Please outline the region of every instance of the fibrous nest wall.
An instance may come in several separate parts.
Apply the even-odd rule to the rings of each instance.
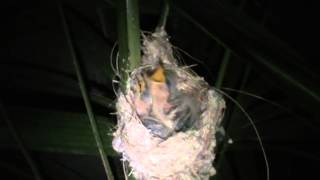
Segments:
[[[132,170],[132,174],[138,179],[207,179],[216,173],[212,163],[215,157],[214,148],[216,145],[215,135],[217,126],[223,117],[223,113],[225,108],[225,103],[222,97],[215,90],[211,89],[205,81],[187,68],[179,65],[173,55],[172,47],[164,30],[160,29],[154,33],[144,36],[142,65],[131,72],[129,79],[127,80],[125,90],[119,92],[117,103],[118,122],[116,131],[114,132],[113,147],[117,152],[121,153],[123,161],[128,161]]]

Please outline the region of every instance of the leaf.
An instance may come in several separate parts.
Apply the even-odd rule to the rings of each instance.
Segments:
[[[98,152],[87,115],[84,113],[77,113],[28,108],[22,107],[24,108],[8,108],[8,113],[14,124],[18,132],[21,136],[24,142],[29,149],[34,150],[52,152],[57,152],[77,154],[85,154],[98,155]],[[99,129],[102,134],[102,141],[107,154],[108,155],[115,156],[116,154],[113,150],[111,144],[112,140],[111,131],[113,127],[107,117],[97,116],[97,120]],[[9,133],[6,127],[0,127],[0,146],[5,147],[16,147],[16,146]]]

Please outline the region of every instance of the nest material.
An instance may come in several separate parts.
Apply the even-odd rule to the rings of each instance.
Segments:
[[[223,112],[225,108],[225,103],[221,96],[215,91],[209,88],[208,84],[201,78],[185,68],[179,67],[173,55],[171,45],[168,40],[166,33],[162,29],[148,36],[144,37],[143,48],[143,65],[132,72],[128,80],[125,92],[120,92],[117,101],[118,124],[117,129],[114,133],[113,147],[117,152],[121,153],[124,161],[128,161],[134,176],[138,179],[181,179],[185,180],[192,179],[207,179],[216,173],[212,163],[215,157],[214,150],[216,143],[215,137],[216,127],[220,122],[223,117]],[[159,88],[159,92],[155,94],[158,98],[153,98],[149,104],[141,99],[141,92],[136,89],[138,77],[142,73],[155,66],[160,60],[163,64],[163,68],[167,71],[173,72],[174,85],[171,83],[171,89]],[[156,109],[162,109],[160,112],[164,113],[163,109],[167,106],[174,109],[171,114],[162,118],[154,118],[163,124],[170,133],[166,134],[165,138],[159,135],[145,125],[143,117],[147,112],[148,106],[154,106],[156,103]],[[177,115],[182,116],[180,112],[187,113],[190,111],[196,119],[189,128],[176,128]],[[180,94],[178,97],[183,99],[182,102],[192,102],[190,103],[182,103],[175,106],[170,106],[169,97],[175,92]],[[192,111],[191,108],[198,108],[199,110]],[[156,83],[157,87],[162,84]],[[156,102],[158,101],[164,101],[164,103]],[[150,88],[153,86],[143,87]],[[170,93],[161,92],[165,91]]]

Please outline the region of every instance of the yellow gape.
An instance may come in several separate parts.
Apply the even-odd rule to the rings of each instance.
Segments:
[[[150,77],[151,80],[157,82],[164,83],[165,81],[166,80],[163,66],[159,65],[154,72]]]

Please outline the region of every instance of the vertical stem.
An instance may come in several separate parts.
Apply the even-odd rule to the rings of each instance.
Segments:
[[[138,0],[118,0],[117,9],[117,22],[118,32],[119,52],[119,56],[117,62],[120,73],[121,73],[122,87],[125,85],[128,76],[131,71],[139,66],[141,62],[141,58],[140,31],[139,17]]]
[[[8,116],[4,107],[0,98],[0,114],[3,118],[6,123],[7,123],[9,131],[10,131],[12,135],[18,146],[18,147],[25,158],[31,169],[36,180],[41,180],[43,179],[38,168],[36,164],[32,158],[29,152],[25,146],[21,138],[17,132],[13,124]]]
[[[139,17],[138,0],[126,0],[126,5],[127,21],[128,41],[129,56],[128,58],[130,62],[129,72],[130,70],[130,72],[134,69],[138,67],[140,65],[141,57],[140,37],[140,28]]]
[[[117,23],[118,33],[119,55],[117,61],[117,67],[121,75],[121,88],[124,89],[130,72],[131,72],[141,64],[141,56],[140,33],[139,13],[138,4],[138,0],[117,0]],[[128,179],[134,179],[134,176],[129,176]]]
[[[130,65],[128,59],[129,54],[128,45],[127,23],[126,17],[126,13],[125,8],[126,10],[126,5],[124,0],[118,0],[117,3],[117,25],[119,52],[117,59],[116,68],[119,72],[121,77],[121,87],[123,88],[128,77],[128,73],[126,71],[129,67]]]
[[[62,23],[64,32],[66,36],[67,43],[70,50],[71,57],[73,61],[79,85],[81,92],[85,105],[90,122],[90,123],[92,130],[101,159],[107,176],[108,180],[113,180],[114,178],[107,157],[106,153],[104,149],[102,141],[97,125],[90,101],[87,90],[86,86],[80,66],[73,44],[70,33],[68,25],[64,15],[63,8],[61,4],[59,4],[59,9]]]

